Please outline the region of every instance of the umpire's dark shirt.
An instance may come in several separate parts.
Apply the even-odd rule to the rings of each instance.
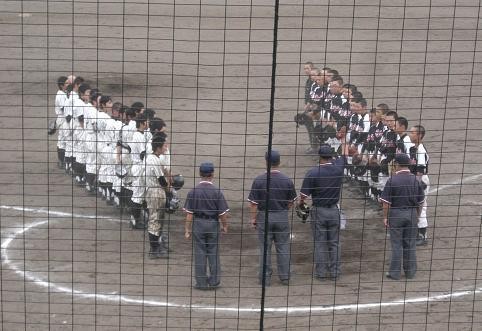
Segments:
[[[389,204],[391,208],[411,208],[418,207],[423,204],[424,200],[425,200],[424,191],[420,183],[417,179],[415,175],[411,174],[407,168],[406,170],[400,170],[388,180],[381,195],[380,200]]]
[[[270,188],[269,211],[280,211],[289,209],[289,205],[297,196],[295,188],[291,179],[277,170],[271,170]],[[257,209],[260,211],[266,210],[267,180],[267,172],[255,178],[252,185],[251,190],[248,197],[248,201],[257,205]]]
[[[303,181],[301,189],[301,194],[305,196],[312,196],[313,206],[318,207],[331,207],[339,202],[343,176],[343,172],[345,164],[345,156],[340,156],[331,163],[321,164],[308,171]]]
[[[198,185],[189,192],[186,198],[184,209],[187,213],[194,214],[195,217],[212,218],[216,218],[229,211],[227,203],[221,190],[208,181],[201,181]]]

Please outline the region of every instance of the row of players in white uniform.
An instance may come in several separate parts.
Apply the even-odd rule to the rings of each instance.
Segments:
[[[310,62],[306,62],[304,66],[304,73],[308,76],[305,85],[304,111],[296,115],[295,120],[297,124],[306,126],[309,138],[310,146],[306,152],[310,154],[316,154],[319,143],[328,143],[337,150],[343,140],[350,144],[350,153],[346,173],[348,177],[357,181],[363,189],[364,194],[376,200],[383,189],[391,173],[393,159],[396,153],[406,153],[411,161],[411,171],[418,176],[426,188],[425,195],[429,190],[428,166],[429,160],[428,154],[422,142],[425,136],[425,128],[421,125],[415,125],[409,128],[407,119],[390,110],[386,104],[380,104],[375,108],[367,110],[367,102],[354,84],[344,84],[343,79],[336,70],[329,68],[318,69]],[[426,201],[418,222],[419,232],[418,245],[423,245],[427,243],[426,229],[428,225],[427,218],[427,206]]]
[[[154,138],[163,142],[167,139],[165,122],[161,119],[154,117],[155,111],[145,108],[139,101],[128,108],[119,103],[113,103],[110,96],[104,95],[99,91],[90,87],[81,77],[63,76],[57,82],[59,89],[55,98],[56,127],[58,131],[58,140],[57,147],[59,166],[72,174],[76,183],[84,186],[91,193],[99,192],[107,203],[129,208],[131,212],[131,225],[136,228],[144,228],[147,218],[142,212],[147,186],[145,172],[146,164],[143,160],[153,153],[151,145]],[[163,152],[159,157],[162,172],[165,177],[169,179],[171,166],[169,150],[165,147]]]

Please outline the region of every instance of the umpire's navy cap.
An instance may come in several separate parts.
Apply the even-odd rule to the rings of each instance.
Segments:
[[[326,144],[322,144],[319,149],[319,156],[323,158],[328,158],[333,157],[334,153],[334,151],[333,149],[330,145]]]
[[[271,163],[278,164],[280,161],[280,153],[276,150],[271,150],[271,154],[270,156],[268,150],[265,154],[265,160],[267,161],[271,161]]]
[[[395,155],[395,160],[394,158],[395,163],[396,163],[402,166],[409,166],[410,164],[410,160],[407,154],[403,153],[400,153]]]
[[[213,163],[209,162],[202,162],[200,166],[199,171],[204,174],[210,174],[214,172],[214,167]]]

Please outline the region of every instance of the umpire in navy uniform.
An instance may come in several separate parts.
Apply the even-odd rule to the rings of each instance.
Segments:
[[[321,280],[328,278],[335,280],[340,274],[340,240],[339,236],[340,224],[340,212],[338,206],[341,190],[348,148],[345,142],[342,146],[342,155],[334,159],[334,152],[331,146],[327,144],[322,144],[319,149],[319,164],[308,171],[302,183],[299,205],[303,204],[307,198],[312,197],[312,207],[310,213],[314,247],[315,278]]]
[[[267,172],[256,177],[252,184],[251,190],[248,197],[250,211],[251,225],[258,230],[258,236],[260,252],[259,283],[262,284],[263,274],[263,265],[265,229],[265,221],[266,211],[268,208],[267,239],[266,252],[265,285],[269,286],[271,282],[272,267],[271,266],[271,249],[273,240],[275,245],[277,256],[278,277],[283,285],[289,285],[290,269],[290,226],[288,220],[288,212],[297,196],[293,181],[285,175],[279,171],[280,159],[280,153],[275,150],[271,150],[271,154],[266,152],[265,157],[267,168],[270,168],[270,185],[268,205],[266,204],[267,190]]]
[[[425,199],[423,187],[414,175],[409,171],[410,160],[406,154],[396,154],[394,161],[395,167],[395,173],[387,182],[380,198],[383,204],[384,225],[390,230],[390,238],[392,250],[389,271],[386,275],[387,278],[397,280],[401,278],[401,264],[403,255],[403,267],[406,278],[410,279],[414,277],[417,271],[416,254],[416,242],[418,229],[417,224],[420,212]]]
[[[185,239],[193,238],[196,288],[202,290],[216,289],[220,284],[220,274],[221,270],[220,266],[219,249],[219,232],[227,233],[228,229],[227,218],[229,209],[222,191],[217,187],[213,185],[214,166],[211,162],[201,163],[199,170],[201,180],[199,184],[189,192],[186,198],[184,209],[186,213],[185,228]],[[209,266],[209,278],[207,275],[207,271],[206,262]]]

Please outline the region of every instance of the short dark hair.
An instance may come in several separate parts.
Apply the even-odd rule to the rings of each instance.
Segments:
[[[156,113],[154,109],[150,108],[145,108],[143,114],[144,112],[144,114],[148,120],[150,120],[154,118],[155,117],[155,113]]]
[[[106,95],[102,95],[100,98],[99,102],[99,106],[104,106],[108,103],[106,102],[112,101],[112,98],[110,96]]]
[[[339,74],[339,72],[335,69],[330,69],[326,71],[330,72],[329,73],[333,74],[333,76],[338,76]]]
[[[165,138],[155,135],[152,139],[151,145],[153,153],[155,151],[156,151],[157,148],[162,148],[165,143]]]
[[[64,76],[59,76],[57,80],[57,84],[59,89],[62,89],[65,83],[68,79],[68,77]]]
[[[352,99],[359,99],[363,98],[363,94],[357,90],[356,91],[352,91]]]
[[[137,102],[132,103],[131,108],[135,110],[136,113],[138,113],[145,107],[143,103],[139,101],[135,101]]]
[[[78,92],[80,93],[78,94],[84,95],[86,92],[87,91],[91,89],[90,85],[86,83],[82,83],[79,87]]]
[[[100,93],[99,89],[95,88],[93,89],[91,89],[90,95],[90,99],[91,103],[93,102],[97,102],[97,99],[100,95],[101,97],[101,91]]]
[[[356,85],[347,83],[343,85],[343,88],[347,88],[348,89],[353,93],[357,91],[357,89]]]
[[[408,128],[408,120],[404,117],[401,116],[397,118],[397,123],[402,126],[406,129]]]
[[[386,116],[390,116],[394,117],[395,120],[399,119],[398,118],[398,114],[394,111],[389,111],[384,114]]]
[[[343,86],[343,78],[341,76],[337,75],[335,76],[333,76],[332,81],[332,82],[336,81],[337,82],[341,85]]]
[[[377,108],[380,108],[383,112],[384,114],[388,112],[389,111],[389,107],[388,105],[384,103],[381,103],[377,105]]]
[[[309,61],[308,61],[303,64],[305,65],[309,65],[311,69],[312,68],[314,67],[314,66],[313,62]]]
[[[115,102],[112,107],[113,112],[114,111],[121,112],[121,111],[123,107],[122,103],[120,102]]]
[[[166,124],[164,120],[160,118],[154,117],[154,118],[150,120],[150,129],[153,134],[156,130],[160,130],[164,127],[166,127]]]
[[[135,122],[136,120],[136,128],[139,128],[141,124],[145,124],[147,121],[147,119],[144,114],[138,114],[136,117]]]
[[[136,112],[134,108],[127,108],[126,112],[126,116],[131,119],[134,119],[136,116]]]
[[[421,136],[421,139],[423,139],[426,133],[426,131],[424,127],[425,126],[420,125],[416,125],[412,128],[415,128],[420,136]]]
[[[74,85],[80,85],[85,82],[84,78],[79,76],[80,77],[76,77],[72,84],[72,85],[76,86]]]

